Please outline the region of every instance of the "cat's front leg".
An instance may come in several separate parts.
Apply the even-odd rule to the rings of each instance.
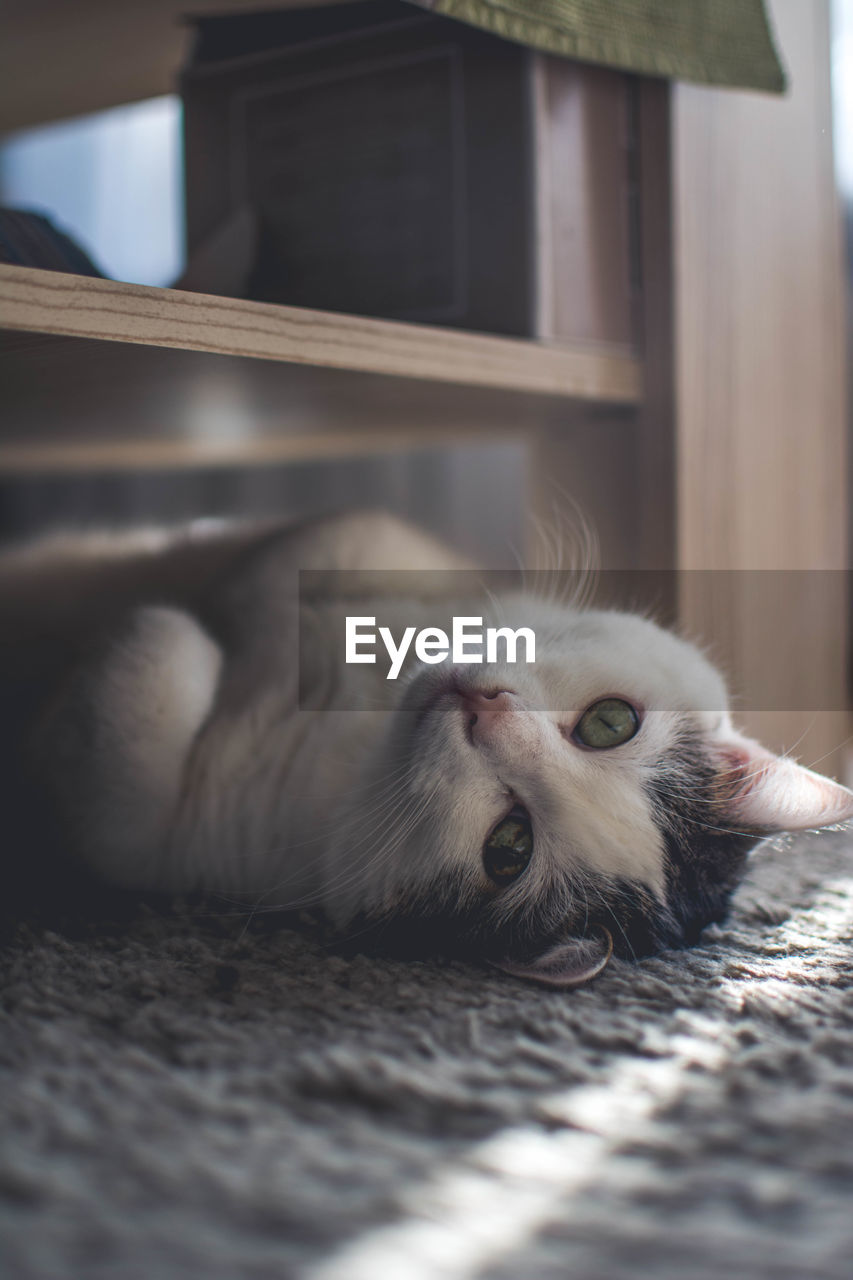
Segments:
[[[195,887],[189,868],[175,854],[166,859],[169,828],[178,805],[192,746],[214,703],[223,660],[220,648],[189,614],[173,608],[147,607],[134,611],[115,635],[73,672],[37,727],[32,748],[36,772],[55,804],[60,832],[69,834],[76,854],[99,874],[125,887],[179,891]]]

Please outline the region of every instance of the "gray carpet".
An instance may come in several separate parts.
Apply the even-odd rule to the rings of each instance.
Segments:
[[[332,955],[293,931],[245,934],[231,921],[160,916],[145,909],[123,924],[49,932],[31,925],[19,930],[4,958],[0,1101],[3,1141],[0,1163],[0,1273],[15,1279],[298,1277],[303,1280],[515,1280],[728,1277],[850,1280],[853,1261],[853,835],[841,832],[800,839],[781,851],[759,851],[729,926],[712,930],[701,949],[611,968],[587,990],[555,994],[454,963],[397,963]]]

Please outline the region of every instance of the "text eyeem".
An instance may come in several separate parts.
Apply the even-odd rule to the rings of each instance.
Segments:
[[[535,632],[529,628],[489,627],[484,629],[482,617],[453,617],[451,636],[441,628],[429,627],[418,630],[413,626],[406,627],[398,644],[388,627],[381,626],[376,630],[376,618],[367,616],[346,616],[345,659],[347,663],[376,664],[377,636],[383,645],[391,662],[386,679],[394,680],[398,677],[406,657],[413,645],[416,657],[423,663],[437,664],[450,658],[454,664],[460,664],[504,661],[513,664],[517,662],[519,640],[524,642],[524,662],[535,663]],[[503,652],[499,659],[499,642],[502,642]]]

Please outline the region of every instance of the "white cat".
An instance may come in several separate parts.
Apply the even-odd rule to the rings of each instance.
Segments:
[[[612,950],[630,957],[695,942],[706,923],[723,918],[751,846],[771,832],[835,824],[853,816],[853,793],[745,739],[731,726],[723,680],[696,649],[637,615],[563,607],[514,592],[477,604],[459,595],[456,556],[391,517],[360,514],[292,528],[197,536],[67,540],[8,555],[0,563],[0,688],[8,827],[20,841],[61,843],[111,882],[137,889],[220,892],[251,907],[320,906],[339,931],[413,952],[434,949],[475,956],[539,981],[571,986],[603,968]],[[380,613],[391,627],[446,625],[454,615],[478,613],[491,625],[533,628],[536,635],[536,664],[409,664],[398,682],[386,680],[387,663],[346,669],[329,638],[340,633],[344,615]],[[298,612],[298,570],[336,570],[330,589]],[[380,598],[369,570],[433,570],[402,590],[392,573]]]

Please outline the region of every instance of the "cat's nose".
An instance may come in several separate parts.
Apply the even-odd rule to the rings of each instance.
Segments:
[[[462,706],[469,715],[469,728],[479,733],[485,732],[507,714],[512,704],[512,694],[505,690],[487,691],[467,691],[460,695]]]

